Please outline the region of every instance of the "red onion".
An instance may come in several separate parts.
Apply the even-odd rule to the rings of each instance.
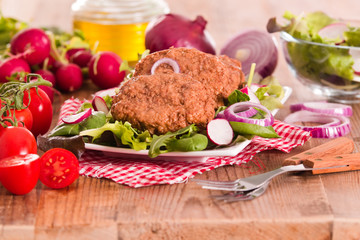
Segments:
[[[278,51],[274,41],[270,34],[264,31],[254,30],[247,30],[240,33],[228,41],[225,45],[221,50],[220,54],[229,56],[229,57],[237,59],[242,63],[242,70],[246,76],[249,74],[252,63],[256,63],[256,67],[255,72],[259,73],[263,78],[264,78],[272,74],[275,69],[277,65],[278,57]]]
[[[64,123],[71,124],[75,124],[80,122],[84,120],[90,116],[91,116],[92,110],[93,109],[89,108],[84,111],[76,114],[66,116],[61,119]]]
[[[170,65],[173,69],[175,73],[179,73],[180,72],[180,68],[177,62],[174,60],[170,58],[162,58],[160,59],[154,63],[151,69],[151,74],[154,74],[156,69],[162,64],[166,64]]]
[[[317,138],[332,138],[344,136],[350,132],[350,122],[348,118],[343,116],[334,115],[332,116],[319,113],[311,112],[304,110],[298,111],[287,116],[284,120],[284,122],[291,124],[306,131],[311,131],[312,137]],[[293,124],[300,121],[312,123],[321,123],[321,125],[313,126],[306,126],[295,124]]]
[[[261,126],[270,126],[274,123],[274,118],[270,111],[265,107],[263,105],[251,102],[239,102],[234,104],[233,104],[226,109],[224,110],[224,114],[227,120],[230,121],[241,122],[260,125]],[[265,112],[265,118],[263,119],[254,119],[242,116],[239,116],[237,113],[244,110],[248,109],[249,107],[253,107],[261,110]]]
[[[250,108],[243,110],[245,111],[236,112],[236,116],[237,114],[238,116],[248,118],[253,116],[257,114],[258,112],[255,108],[251,107],[248,107]],[[222,110],[224,111],[220,111],[217,115],[216,118],[225,119],[226,119],[225,112],[224,114],[225,110]]]
[[[150,50],[151,53],[162,50],[167,49],[171,47],[182,47],[195,48],[201,51],[215,55],[215,45],[213,40],[209,34],[205,29],[207,22],[203,17],[199,16],[193,21],[190,20],[182,16],[174,14],[165,14],[167,15],[162,15],[150,22],[146,30],[145,40],[145,44],[146,48]]]
[[[305,110],[312,112],[325,114],[332,115],[343,116],[348,117],[352,116],[352,108],[351,106],[337,103],[333,103],[325,102],[321,101],[323,102],[309,102],[303,103],[293,104],[290,106],[290,110],[294,112],[294,111]]]

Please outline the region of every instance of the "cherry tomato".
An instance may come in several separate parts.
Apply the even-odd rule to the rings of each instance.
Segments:
[[[36,140],[32,133],[27,129],[23,127],[18,127],[11,126],[4,128],[0,128],[0,144],[1,148],[0,153],[0,159],[5,158],[10,156],[21,155],[25,155],[29,153],[37,154],[37,145]]]
[[[28,107],[32,114],[34,119],[33,124],[31,131],[36,138],[40,134],[45,134],[50,128],[53,114],[53,110],[51,101],[45,92],[39,88],[37,90],[39,94],[38,96],[35,88],[31,88],[30,91],[26,91],[24,94],[24,104]],[[29,102],[29,94],[30,96],[30,105]]]
[[[59,189],[68,186],[74,182],[78,178],[79,174],[79,163],[77,157],[71,152],[65,149],[59,148],[53,148],[44,153],[44,154],[41,158],[41,164],[40,181],[45,185],[51,188],[55,189]]]
[[[5,113],[8,116],[4,116],[3,119],[10,119],[14,120],[14,113],[15,111],[15,116],[18,122],[18,126],[20,127],[24,127],[23,126],[30,130],[31,130],[33,123],[33,117],[31,111],[27,108],[19,110],[11,109]],[[11,123],[6,121],[5,120],[5,124],[9,126],[11,126]]]
[[[5,188],[10,192],[14,194],[23,195],[29,193],[36,185],[38,181],[40,173],[40,157],[36,154],[27,154],[25,155],[18,155],[5,158],[0,160],[0,181]]]

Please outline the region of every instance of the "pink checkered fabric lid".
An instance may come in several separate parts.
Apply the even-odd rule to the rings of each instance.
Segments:
[[[240,165],[249,161],[253,158],[256,153],[267,150],[276,149],[285,152],[289,152],[295,147],[303,144],[312,137],[310,133],[276,120],[273,126],[277,133],[281,136],[281,138],[271,139],[256,137],[235,157],[209,157],[205,162],[193,161],[178,161],[151,159],[122,158],[109,156],[100,151],[86,150],[79,160],[80,166],[80,175],[99,178],[108,178],[118,183],[127,185],[131,187],[140,187],[161,184],[168,184],[181,183],[198,174],[226,165]],[[60,114],[60,119],[65,116],[74,113],[81,105],[84,101],[70,97],[61,107]]]

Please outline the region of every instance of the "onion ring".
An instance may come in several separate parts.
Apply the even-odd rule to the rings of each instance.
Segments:
[[[343,116],[335,115],[329,115],[307,111],[306,110],[302,110],[291,114],[287,116],[284,120],[284,122],[292,125],[302,129],[302,130],[311,132],[313,138],[332,138],[344,136],[350,132],[350,121],[347,117]],[[301,121],[315,123],[322,123],[321,125],[311,126],[306,126],[295,124],[294,123]]]
[[[322,101],[320,102],[311,102],[292,104],[289,109],[293,112],[301,110],[306,110],[312,112],[324,114],[341,116],[348,117],[352,116],[352,107],[348,105],[336,103],[331,103]]]
[[[180,68],[178,63],[174,60],[170,58],[162,58],[160,59],[154,63],[151,69],[151,75],[153,75],[154,74],[156,69],[162,64],[166,64],[170,65],[173,69],[175,73],[179,73],[180,72]]]
[[[245,123],[254,124],[266,127],[272,125],[274,121],[274,118],[270,111],[267,108],[260,104],[251,102],[240,102],[233,104],[226,109],[224,110],[224,114],[227,120],[230,121],[241,122]],[[263,119],[254,119],[247,117],[237,115],[239,111],[242,111],[248,109],[251,107],[259,109],[265,112],[265,118]]]

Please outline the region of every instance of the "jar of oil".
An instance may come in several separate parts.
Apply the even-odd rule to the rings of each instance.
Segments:
[[[163,0],[78,0],[72,5],[73,21],[73,27],[82,31],[92,47],[99,51],[111,51],[116,53],[123,59],[134,64],[138,59],[138,54],[145,52],[145,30],[149,21],[158,16],[170,12],[167,3]]]

